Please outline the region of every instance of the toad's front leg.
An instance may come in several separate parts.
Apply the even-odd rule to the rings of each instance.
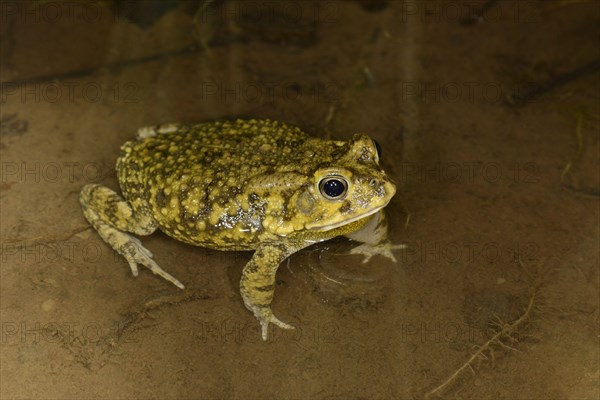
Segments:
[[[240,282],[240,291],[246,307],[251,311],[260,322],[262,339],[267,341],[269,323],[272,323],[283,329],[294,329],[294,327],[281,321],[273,315],[270,306],[274,296],[275,282],[275,277],[279,264],[290,255],[304,246],[291,246],[281,243],[267,243],[259,245],[252,258],[246,265],[243,270]]]
[[[406,248],[405,244],[393,244],[389,242],[388,233],[387,222],[384,211],[382,210],[370,217],[370,219],[360,230],[347,234],[346,237],[364,243],[350,250],[350,254],[359,254],[364,256],[363,263],[367,263],[373,255],[380,255],[387,258],[393,262],[397,262],[395,257],[393,251]]]

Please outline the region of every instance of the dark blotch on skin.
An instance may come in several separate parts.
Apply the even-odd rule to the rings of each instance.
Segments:
[[[156,196],[156,203],[158,207],[162,207],[161,208],[166,206],[168,199],[165,195],[162,190],[158,192]]]
[[[268,285],[264,286],[256,287],[256,290],[263,292],[269,292],[273,290],[274,290],[274,285]]]
[[[351,201],[346,200],[342,205],[339,210],[341,214],[346,214],[352,210],[352,206],[350,202]]]

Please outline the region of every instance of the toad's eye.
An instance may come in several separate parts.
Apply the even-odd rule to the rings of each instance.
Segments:
[[[319,190],[322,195],[327,199],[336,200],[344,198],[347,192],[348,187],[348,183],[344,178],[337,176],[331,176],[325,178],[320,181],[319,186]]]
[[[382,150],[380,144],[375,140],[373,140],[373,142],[375,146],[378,158],[381,159],[382,155]]]

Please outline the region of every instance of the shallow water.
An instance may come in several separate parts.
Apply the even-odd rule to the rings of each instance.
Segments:
[[[478,349],[484,350],[469,369],[433,395],[460,398],[598,398],[598,217],[600,97],[597,63],[600,10],[596,2],[492,1],[478,24],[461,24],[484,1],[326,1],[240,2],[226,0],[213,2],[89,2],[3,2],[1,30],[1,215],[2,267],[0,271],[2,339],[0,398],[283,398],[304,399],[421,398],[461,368]],[[133,279],[127,265],[85,223],[77,200],[80,188],[90,182],[118,188],[113,168],[121,144],[131,138],[138,127],[167,122],[195,122],[235,116],[271,118],[298,125],[316,136],[346,139],[358,131],[371,135],[383,146],[383,165],[400,188],[387,209],[392,241],[408,245],[396,254],[398,263],[375,257],[367,265],[348,253],[354,244],[344,239],[321,243],[291,256],[278,270],[274,312],[297,328],[292,331],[273,329],[268,342],[261,342],[256,321],[245,309],[238,293],[239,275],[251,252],[221,252],[187,246],[159,233],[141,239],[162,267],[187,285],[181,292],[145,270]],[[526,95],[537,85],[547,90],[512,107],[506,97]],[[498,324],[516,324],[512,333],[482,348],[498,331]],[[525,313],[534,293],[532,313]]]

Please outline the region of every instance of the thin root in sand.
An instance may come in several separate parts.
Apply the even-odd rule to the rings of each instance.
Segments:
[[[466,362],[465,362],[440,384],[434,388],[425,393],[424,397],[429,398],[440,395],[468,370],[474,373],[474,366],[478,361],[491,359],[494,360],[497,350],[517,351],[515,344],[519,341],[520,333],[527,324],[532,321],[532,317],[538,298],[540,287],[542,283],[542,276],[538,273],[535,277],[527,270],[519,260],[519,263],[532,282],[529,288],[529,295],[528,304],[518,318],[509,323],[504,322],[499,319],[494,323],[495,327],[493,336],[480,346],[476,347],[475,351]]]

